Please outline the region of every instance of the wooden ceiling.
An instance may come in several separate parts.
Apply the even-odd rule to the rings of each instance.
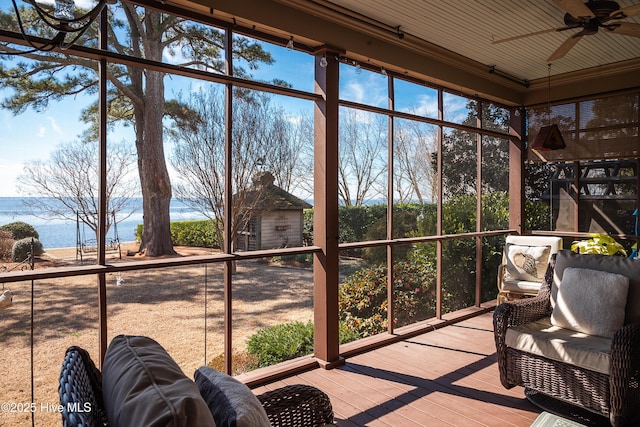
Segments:
[[[351,57],[416,77],[425,81],[516,105],[534,105],[548,101],[549,56],[570,36],[577,33],[576,29],[559,32],[553,30],[564,26],[564,11],[552,0],[393,0],[166,0],[166,4],[176,4],[219,19],[235,20],[245,26],[251,26],[287,39],[291,36],[312,48],[327,44],[342,49]],[[570,99],[597,93],[610,92],[640,87],[640,38],[601,30],[596,34],[586,35],[562,58],[551,63],[553,99]],[[640,4],[640,0],[618,0],[620,9]],[[542,34],[501,43],[494,42],[535,32]],[[624,18],[624,22],[640,24],[640,16]],[[152,0],[131,0],[145,3]]]
[[[575,29],[558,32],[553,30],[565,26],[563,18],[565,13],[553,0],[455,0],[393,0],[331,0],[332,3],[392,26],[399,26],[402,31],[488,66],[493,65],[518,79],[534,80],[547,76],[548,57],[567,39],[580,31]],[[616,34],[601,29],[597,34],[582,37],[573,49],[561,59],[552,62],[552,74],[564,74],[615,63],[638,60],[640,56],[640,37]],[[496,41],[547,30],[552,30],[538,35],[496,44]],[[640,0],[616,0],[621,8],[640,4]],[[640,16],[625,18],[624,22],[640,24]]]

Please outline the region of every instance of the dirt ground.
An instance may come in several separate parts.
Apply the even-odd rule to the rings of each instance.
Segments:
[[[61,363],[67,348],[73,344],[87,349],[94,359],[98,359],[98,329],[97,290],[95,275],[29,282],[7,283],[2,287],[13,291],[13,306],[0,311],[0,404],[11,403],[9,412],[4,405],[0,417],[0,426],[31,426],[31,305],[33,292],[33,378],[35,407],[33,411],[36,426],[60,426],[61,418],[55,407],[59,402],[57,388]],[[222,265],[201,265],[122,273],[119,277],[113,274],[107,275],[108,340],[119,334],[144,335],[151,337],[163,345],[187,375],[192,377],[194,370],[222,353],[224,335]],[[233,300],[233,334],[234,352],[243,352],[248,337],[259,329],[279,323],[312,320],[313,277],[311,269],[294,268],[253,260],[238,262],[234,277]],[[66,252],[58,250],[44,256],[36,268],[75,263],[75,249]],[[202,250],[177,247],[181,256],[201,253]]]

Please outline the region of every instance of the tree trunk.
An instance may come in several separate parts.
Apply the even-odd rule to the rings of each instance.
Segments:
[[[142,192],[142,205],[143,223],[142,242],[140,246],[140,253],[148,256],[175,255],[171,238],[169,207],[171,200],[171,183],[164,153],[164,147],[162,119],[164,115],[164,74],[156,71],[146,70],[144,74],[144,82],[145,86],[142,111],[137,107],[136,124],[136,147],[138,151],[138,170],[140,174],[140,185]],[[160,34],[156,34],[160,20],[160,14],[152,13],[147,14],[145,24],[147,44],[150,48],[147,54],[151,59],[162,60],[162,38]]]
[[[139,170],[143,202],[143,232],[140,253],[149,256],[171,255],[176,253],[173,248],[170,230],[170,203],[172,196],[171,184],[165,160],[163,140],[163,126],[164,94],[163,73],[147,70],[146,75],[145,107],[142,116],[142,125],[137,127],[142,131],[137,142]]]
[[[136,143],[140,181],[143,203],[143,229],[141,245],[139,250],[141,254],[152,257],[176,254],[172,245],[170,229],[170,206],[172,191],[164,153],[163,134],[163,121],[165,100],[164,87],[164,74],[156,71],[131,68],[132,89],[139,95],[139,102],[134,104]],[[149,59],[161,61],[163,49],[162,38],[161,14],[147,9],[144,24],[144,37],[147,48],[144,55]],[[139,46],[135,50],[142,52]]]

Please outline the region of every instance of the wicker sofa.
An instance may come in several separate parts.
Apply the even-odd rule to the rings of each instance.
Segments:
[[[640,261],[616,256],[582,255],[566,250],[562,250],[552,257],[537,297],[502,303],[494,311],[494,332],[501,383],[507,388],[523,386],[528,397],[537,395],[573,405],[608,418],[613,426],[640,425]],[[563,318],[560,310],[567,310],[567,303],[573,312]],[[599,305],[600,309],[593,309],[592,304]]]
[[[218,426],[256,427],[269,426],[319,426],[332,425],[333,413],[330,400],[324,392],[310,385],[290,385],[255,396],[248,387],[231,377],[215,371],[209,367],[201,367],[194,373],[195,381],[185,376],[175,362],[158,343],[147,337],[121,335],[114,338],[106,353],[102,372],[98,370],[86,350],[75,346],[68,348],[63,361],[59,382],[59,395],[62,412],[63,426],[175,426]]]

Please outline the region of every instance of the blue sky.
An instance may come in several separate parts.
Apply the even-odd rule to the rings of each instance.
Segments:
[[[9,111],[0,109],[0,125],[2,129],[0,136],[0,146],[2,150],[0,157],[0,197],[19,196],[16,186],[16,181],[26,161],[41,160],[46,161],[57,145],[75,139],[82,131],[84,126],[79,120],[80,110],[96,98],[79,95],[56,102],[52,102],[46,110],[37,114],[31,110],[14,117]],[[309,55],[266,43],[264,47],[271,52],[275,60],[272,66],[262,66],[257,70],[250,70],[254,78],[260,80],[271,80],[275,76],[290,83],[294,88],[311,92],[313,88],[313,58]],[[342,65],[341,70],[341,80],[340,95],[342,99],[383,107],[387,107],[387,81],[381,74],[357,69],[352,66]],[[405,82],[396,82],[396,108],[403,111],[408,111],[433,118],[437,117],[437,94],[435,90],[427,87]],[[310,109],[310,102],[279,96],[276,101],[293,115]],[[186,79],[166,77],[168,95],[187,87],[180,87]],[[449,96],[451,111],[466,115],[464,107],[465,98],[456,99]],[[131,138],[130,132],[120,130],[111,138],[124,139]],[[0,62],[10,60],[6,56],[0,55]],[[2,9],[6,10],[11,5],[3,2]],[[0,98],[4,98],[8,93],[0,91]],[[192,87],[197,85],[198,81],[190,80]],[[76,0],[77,6],[84,3]]]

